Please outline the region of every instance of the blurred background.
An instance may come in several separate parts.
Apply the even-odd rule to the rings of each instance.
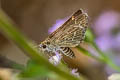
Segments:
[[[77,10],[81,8],[89,15],[90,23],[89,21],[90,26],[93,30],[96,36],[96,37],[95,41],[101,50],[105,52],[108,55],[114,60],[116,64],[120,66],[120,18],[120,1],[118,0],[1,0],[0,4],[2,9],[6,12],[9,17],[13,20],[18,27],[28,38],[32,40],[36,43],[40,43],[42,41],[49,35],[48,32],[49,29],[56,24],[57,20],[63,20],[67,17],[68,17],[72,14]],[[75,54],[79,57],[78,58],[74,60],[70,60],[66,58],[65,60],[69,65],[69,67],[74,68],[78,68],[80,73],[86,76],[91,80],[106,80],[107,76],[115,72],[114,70],[108,67],[108,66],[98,62],[82,54]],[[15,46],[12,42],[7,39],[1,34],[0,35],[0,55],[6,56],[8,58],[21,64],[25,64],[28,58],[28,57],[23,54],[24,53],[19,50],[19,48]]]

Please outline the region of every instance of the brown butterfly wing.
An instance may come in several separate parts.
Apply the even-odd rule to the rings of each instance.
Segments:
[[[88,26],[88,18],[86,13],[82,13],[84,12],[82,10],[78,10],[78,11],[74,13],[70,19],[69,19],[60,27],[49,36],[49,38],[51,41],[53,43],[59,46],[64,47],[74,47],[78,45],[83,41],[86,29]]]

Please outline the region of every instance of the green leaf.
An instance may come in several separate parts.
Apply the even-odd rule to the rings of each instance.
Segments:
[[[41,66],[32,60],[31,59],[28,63],[27,67],[26,68],[21,74],[22,77],[36,77],[40,76],[43,77],[48,76],[48,75],[50,72],[48,68],[46,66],[42,65]]]
[[[95,38],[95,37],[91,29],[88,29],[86,32],[85,42],[93,43]]]

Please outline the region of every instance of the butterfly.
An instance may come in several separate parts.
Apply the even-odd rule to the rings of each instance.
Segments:
[[[88,26],[88,17],[87,13],[86,13],[82,11],[84,10],[80,9],[74,13],[65,23],[52,33],[42,42],[39,44],[39,48],[44,52],[49,53],[54,53],[58,52],[64,54],[64,55],[69,57],[70,58],[75,58],[75,56],[74,52],[69,48],[74,47],[75,47],[79,45],[80,45],[81,41],[82,43],[85,37],[85,33]]]

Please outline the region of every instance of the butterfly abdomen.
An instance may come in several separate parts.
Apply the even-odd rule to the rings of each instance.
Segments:
[[[74,58],[75,56],[73,51],[68,47],[61,47],[62,53],[67,56],[71,58]]]

